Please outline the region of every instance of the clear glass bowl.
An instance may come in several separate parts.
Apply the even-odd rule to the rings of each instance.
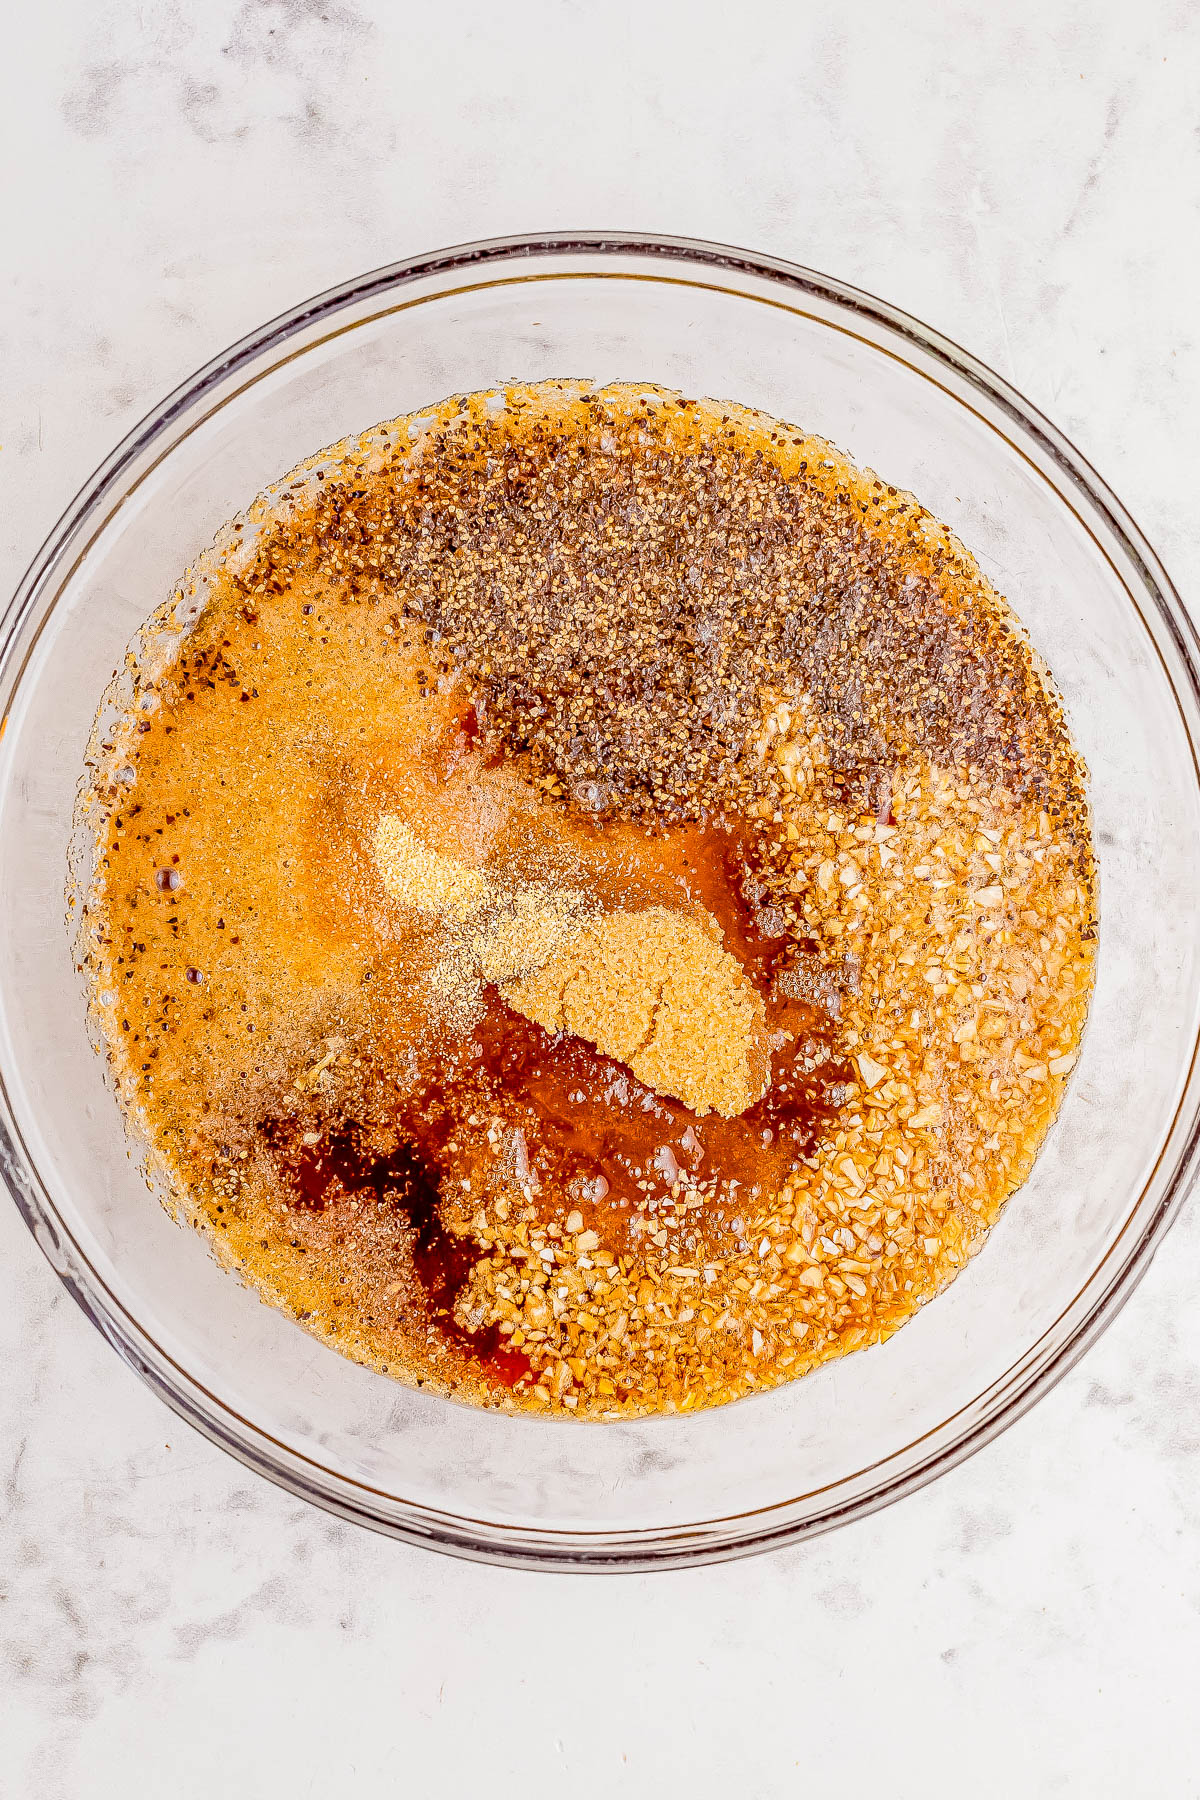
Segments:
[[[0,1157],[15,1201],[68,1289],[116,1350],[182,1415],[251,1466],[321,1506],[402,1538],[471,1556],[541,1566],[650,1567],[720,1558],[799,1539],[908,1493],[989,1440],[1065,1372],[1129,1294],[1188,1187],[1197,1156],[1200,842],[1197,640],[1166,574],[1121,505],[1061,435],[997,377],[915,320],[812,271],[718,246],[595,235],[476,244],[375,272],[300,307],[236,345],[167,399],[98,470],[41,551],[4,619],[0,674]],[[698,1415],[601,1426],[479,1412],[399,1385],[349,1363],[243,1289],[148,1194],[88,1035],[63,895],[73,804],[95,706],[134,631],[228,516],[310,451],[455,391],[552,376],[651,382],[755,405],[831,440],[948,521],[1015,606],[1056,676],[1091,771],[1103,908],[1098,984],[1082,1057],[1043,1155],[981,1252],[950,1289],[890,1341],[773,1393]]]

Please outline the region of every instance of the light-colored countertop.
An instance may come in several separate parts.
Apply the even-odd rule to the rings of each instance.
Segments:
[[[0,63],[0,132],[11,134],[0,190],[0,581],[6,592],[65,502],[115,440],[174,383],[240,333],[301,298],[366,267],[452,241],[528,228],[613,225],[721,238],[802,260],[894,300],[977,352],[1046,410],[1101,469],[1154,540],[1184,593],[1200,594],[1197,70],[1200,14],[1184,0],[972,0],[828,7],[645,0],[420,6],[400,0],[68,0],[15,9]],[[1200,1204],[1185,1212],[1129,1306],[1081,1366],[1002,1440],[918,1496],[798,1552],[658,1578],[545,1577],[483,1569],[399,1547],[308,1509],[246,1472],[168,1414],[85,1324],[6,1202],[0,1222],[0,1795],[46,1797],[387,1794],[646,1793],[1177,1796],[1200,1794],[1194,1671],[1200,1637]]]

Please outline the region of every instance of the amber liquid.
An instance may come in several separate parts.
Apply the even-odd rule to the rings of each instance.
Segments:
[[[263,1296],[363,1363],[484,1402],[511,1403],[514,1387],[599,1417],[730,1398],[887,1335],[958,1270],[1031,1162],[1073,1058],[1091,984],[1090,844],[1081,778],[1060,719],[997,595],[916,505],[785,427],[666,396],[653,421],[645,393],[629,389],[578,401],[525,391],[498,423],[489,396],[446,403],[445,420],[471,415],[474,450],[396,429],[330,455],[271,500],[272,521],[197,565],[198,616],[170,618],[168,662],[112,698],[123,719],[94,743],[98,885],[85,910],[92,1003],[125,1104],[180,1209]],[[383,815],[406,819],[427,849],[510,883],[581,892],[599,911],[667,907],[712,925],[762,998],[769,1032],[769,1086],[742,1117],[699,1116],[578,1038],[552,1037],[477,984],[459,1012],[431,993],[450,939],[437,920],[388,898],[372,849]],[[771,713],[799,772],[758,712],[776,668],[816,705],[819,729]],[[729,788],[731,746],[746,743],[775,771],[766,790]],[[535,1283],[528,1262],[566,1236],[575,1260]],[[607,1338],[580,1339],[584,1290],[607,1306]],[[1010,925],[992,930],[981,896],[1001,884]],[[670,1344],[641,1286],[669,1288]],[[925,865],[933,835],[950,859],[933,883]],[[693,508],[686,530],[662,531],[681,500]]]

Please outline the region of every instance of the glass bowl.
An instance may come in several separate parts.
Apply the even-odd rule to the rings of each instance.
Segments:
[[[937,334],[877,300],[803,268],[715,245],[598,234],[474,244],[375,272],[305,304],[235,345],[168,398],[114,451],[53,532],[5,614],[0,667],[0,1154],[14,1200],[67,1288],[112,1345],[176,1411],[244,1461],[300,1496],[397,1537],[470,1556],[542,1567],[647,1568],[731,1556],[806,1537],[905,1495],[988,1441],[1069,1368],[1130,1292],[1186,1192],[1197,1157],[1200,840],[1197,639],[1165,572],[1121,505],[1062,436],[998,378]],[[957,532],[1022,618],[1057,679],[1091,772],[1102,914],[1098,983],[1082,1056],[1043,1154],[980,1254],[949,1289],[884,1346],[851,1356],[788,1387],[698,1415],[599,1425],[486,1413],[407,1388],[348,1362],[242,1288],[149,1195],[88,1034],[63,894],[73,806],[95,708],[134,631],[231,513],[308,453],[454,391],[554,376],[649,382],[756,406],[823,436],[919,499]]]

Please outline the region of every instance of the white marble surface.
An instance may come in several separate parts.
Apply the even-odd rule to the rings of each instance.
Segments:
[[[974,349],[1052,414],[1127,499],[1186,593],[1200,596],[1198,276],[1200,12],[1186,0],[918,0],[916,5],[546,0],[154,0],[62,0],[11,9],[0,57],[0,585],[9,588],[62,506],[111,444],[169,387],[243,330],[332,281],[409,252],[500,231],[604,224],[708,236],[793,256],[889,297]],[[1079,1368],[1003,1440],[917,1497],[799,1552],[660,1578],[539,1577],[453,1564],[338,1524],[250,1476],[166,1413],[85,1325],[6,1203],[0,1218],[0,1794],[86,1797],[426,1793],[733,1793],[1198,1795],[1194,1662],[1200,1643],[1200,1204],[1183,1215],[1133,1302]]]

